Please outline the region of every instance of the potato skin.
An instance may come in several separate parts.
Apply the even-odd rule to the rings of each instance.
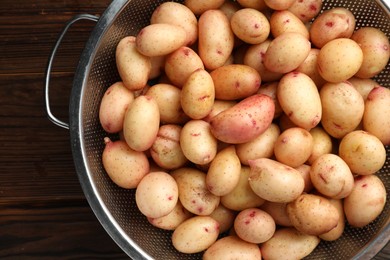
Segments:
[[[302,22],[306,23],[310,21],[315,17],[318,15],[321,10],[322,6],[322,0],[304,0],[302,1],[295,1],[292,5],[288,10],[296,15]]]
[[[236,144],[248,142],[265,131],[272,122],[274,114],[275,106],[273,100],[268,96],[261,94],[255,94],[246,98],[230,108],[220,113],[211,119],[210,124],[212,134],[219,140],[226,143]]]
[[[313,147],[312,152],[309,158],[308,159],[307,163],[311,165],[320,155],[331,153],[333,150],[333,144],[332,140],[330,136],[321,126],[316,126],[318,127],[313,128],[309,131],[313,138]]]
[[[341,237],[344,231],[345,227],[345,217],[343,205],[343,200],[337,199],[330,199],[329,202],[336,207],[339,213],[339,220],[337,226],[328,232],[325,233],[318,236],[323,240],[328,241],[334,241]]]
[[[271,32],[274,37],[276,37],[285,32],[294,32],[301,33],[304,37],[308,39],[310,38],[308,29],[307,28],[303,22],[294,14],[288,10],[283,10],[281,11],[274,11],[271,16],[270,19],[271,28]]]

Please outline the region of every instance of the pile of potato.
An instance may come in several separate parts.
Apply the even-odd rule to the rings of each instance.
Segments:
[[[356,28],[354,14],[345,8],[337,7],[321,12],[322,0],[236,0],[187,0],[182,3],[166,2],[157,7],[150,18],[150,23],[135,36],[127,36],[117,44],[116,61],[121,80],[108,88],[102,99],[99,117],[102,126],[107,133],[119,133],[120,139],[115,141],[105,138],[106,145],[102,157],[105,170],[114,183],[125,189],[134,189],[137,208],[154,227],[172,231],[172,243],[177,250],[184,253],[203,253],[203,259],[299,259],[309,255],[322,240],[335,241],[342,235],[346,222],[356,228],[368,225],[382,212],[386,202],[386,188],[375,174],[386,162],[386,146],[390,144],[390,90],[372,79],[386,67],[390,53],[388,37],[378,29],[370,27]]]

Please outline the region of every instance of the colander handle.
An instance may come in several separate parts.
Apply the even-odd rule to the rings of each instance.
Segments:
[[[54,47],[49,58],[49,59],[46,71],[45,84],[45,103],[47,115],[50,121],[51,121],[56,125],[66,129],[69,129],[69,124],[59,119],[55,116],[52,114],[50,106],[49,90],[50,76],[54,58],[59,47],[63,39],[67,32],[73,24],[81,20],[88,20],[97,22],[99,18],[97,16],[86,14],[81,14],[75,16],[70,20],[67,22],[64,28],[60,34]]]

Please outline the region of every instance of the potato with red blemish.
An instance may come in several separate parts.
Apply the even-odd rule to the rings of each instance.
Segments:
[[[199,215],[210,215],[218,206],[220,202],[220,197],[213,194],[208,190],[206,182],[206,173],[194,168],[182,167],[171,172],[172,177],[175,179],[178,186],[179,195],[179,199],[183,206],[189,211],[194,214]]]
[[[374,175],[368,175],[364,176],[359,176],[355,178],[354,187],[350,195],[344,199],[344,211],[346,215],[346,218],[349,224],[354,227],[363,227],[367,225],[376,219],[380,215],[384,208],[386,201],[386,190],[384,185],[382,181],[378,176]]]
[[[320,49],[315,48],[311,48],[309,54],[305,60],[301,63],[295,71],[303,73],[309,76],[313,81],[316,85],[319,90],[326,82],[320,74],[318,70],[317,65],[318,56],[320,52]]]
[[[366,99],[363,117],[363,126],[364,130],[369,132],[379,138],[384,145],[390,145],[390,89],[382,86],[376,86],[371,90]]]
[[[270,239],[274,234],[276,229],[276,225],[274,220],[271,215],[264,211],[258,208],[248,208],[238,213],[235,219],[234,224],[234,229],[237,236],[243,240],[248,242],[257,244],[262,243]]]
[[[308,130],[317,126],[321,120],[322,116],[322,109],[320,96],[317,87],[311,78],[305,74],[300,72],[292,72],[283,76],[279,82],[277,90],[277,97],[280,105],[285,113],[295,125]]]
[[[296,0],[264,0],[265,4],[270,8],[274,10],[285,10],[291,7]]]
[[[318,157],[324,154],[331,153],[333,148],[333,144],[332,140],[330,136],[321,126],[316,126],[318,127],[313,128],[309,131],[313,139],[313,148],[310,156],[307,161],[307,163],[311,165]]]
[[[219,234],[219,226],[218,222],[209,216],[194,216],[181,223],[173,232],[172,237],[172,244],[177,251],[188,254],[194,253],[198,253],[203,251],[210,247],[217,239]]]
[[[355,31],[351,37],[351,39],[358,43],[361,48],[363,52],[363,62],[359,70],[355,75],[360,78],[365,78],[369,79],[379,74],[385,68],[388,63],[390,56],[390,46],[388,37],[384,34],[381,30],[374,27],[362,27]]]
[[[304,37],[308,39],[310,38],[308,29],[307,28],[303,22],[293,13],[287,10],[283,10],[281,11],[274,11],[271,16],[270,19],[270,26],[273,37],[276,37],[280,35],[285,32],[294,32],[301,33]]]
[[[359,92],[348,82],[342,82],[338,83],[327,83],[320,89],[320,95],[322,106],[322,117],[321,121],[323,129],[331,136],[337,138],[341,138],[353,130],[358,126],[362,119],[365,107],[363,98]]]
[[[319,14],[321,10],[322,6],[322,0],[296,0],[291,6],[288,10],[296,15],[302,22],[307,23],[309,22]]]
[[[220,203],[216,209],[209,215],[213,218],[218,221],[219,225],[219,231],[221,234],[228,231],[233,225],[234,221],[235,218],[237,213],[236,212],[232,210],[227,208]]]
[[[335,7],[330,9],[326,10],[317,17],[313,22],[310,28],[310,38],[312,43],[318,48],[322,48],[324,45],[332,40],[340,38],[350,38],[354,32],[356,23],[355,18],[352,12],[346,8],[340,7]]]
[[[101,100],[99,108],[99,120],[101,125],[106,132],[111,133],[117,133],[122,131],[125,114],[128,106],[133,102],[134,98],[134,93],[128,89],[124,86],[123,82],[116,82],[109,87],[105,92]]]
[[[364,79],[353,76],[352,78],[348,79],[348,82],[350,82],[362,96],[364,100],[365,102],[367,98],[372,89],[379,86],[379,84],[373,79]]]
[[[256,94],[242,100],[234,106],[220,113],[211,119],[210,123],[210,127],[212,135],[219,140],[226,143],[235,144],[248,142],[264,132],[272,122],[274,115],[275,106],[273,100],[268,96],[261,94]]]
[[[230,24],[233,32],[238,38],[246,43],[251,44],[258,44],[264,42],[268,37],[270,33],[270,24],[266,16],[261,12],[255,9],[251,8],[243,8],[234,13],[230,20]]]
[[[224,65],[232,53],[234,45],[234,35],[232,29],[231,31],[230,22],[224,13],[220,10],[208,10],[202,14],[199,18],[198,23],[199,32],[198,43],[198,54],[202,60],[206,69],[213,70]]]
[[[230,235],[219,239],[207,249],[204,253],[202,257],[203,260],[217,260],[234,259],[257,260],[261,260],[261,253],[257,244],[247,242],[243,240],[236,236]]]
[[[250,96],[256,93],[259,88],[261,84],[261,77],[259,73],[253,68],[249,66],[241,64],[231,64],[222,66],[210,72],[210,75],[214,84],[215,92],[215,98],[221,100],[239,100]]]
[[[337,199],[341,199],[347,197],[351,193],[353,186],[354,181],[353,174],[347,164],[340,156],[330,153],[322,155],[315,160],[311,166],[310,175],[311,180],[313,185],[317,191],[329,198]]]
[[[137,207],[144,216],[152,218],[157,218],[168,215],[175,207],[177,203],[179,196],[179,191],[178,186],[174,178],[168,173],[161,171],[151,172],[145,175],[139,183],[136,189],[135,196],[135,200]]]

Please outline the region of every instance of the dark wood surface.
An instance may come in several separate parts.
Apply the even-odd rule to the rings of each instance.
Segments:
[[[68,131],[52,124],[47,118],[44,106],[44,79],[48,58],[60,32],[67,21],[77,14],[84,13],[100,15],[112,1],[106,0],[0,0],[0,259],[126,259],[127,257],[104,230],[94,215],[87,202],[79,184],[73,163]],[[51,100],[54,114],[66,121],[68,114],[68,101],[74,73],[80,55],[94,23],[83,21],[73,26],[66,36],[55,59],[53,71],[51,75]],[[375,259],[390,259],[390,246],[386,246]]]

